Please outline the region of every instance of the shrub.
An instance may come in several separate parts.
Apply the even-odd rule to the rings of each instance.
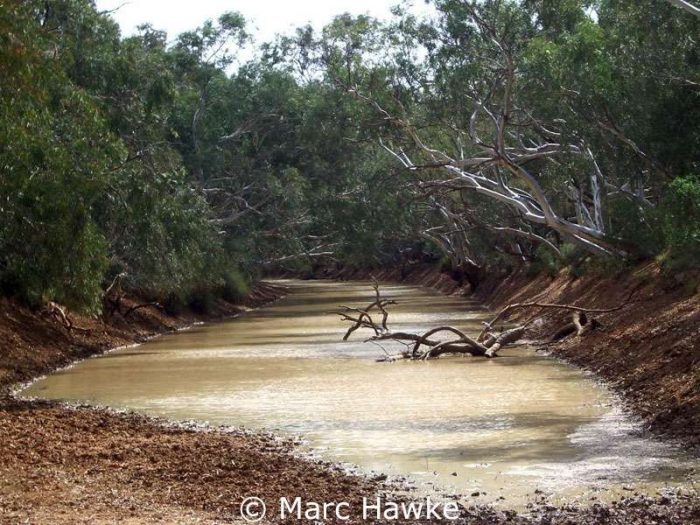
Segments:
[[[662,227],[665,244],[667,250],[664,259],[664,266],[667,270],[676,271],[700,267],[700,179],[695,176],[677,178],[670,185],[661,205]]]
[[[612,237],[621,240],[620,246],[626,250],[632,260],[640,261],[654,257],[663,249],[663,235],[660,227],[659,210],[640,206],[639,204],[627,199],[621,199],[610,203],[608,212],[611,222],[611,229]]]
[[[216,303],[216,297],[214,291],[209,288],[199,288],[191,293],[188,299],[188,305],[191,309],[193,311],[200,314],[208,314],[212,312]]]
[[[239,270],[231,270],[226,272],[223,278],[224,282],[221,293],[222,298],[227,301],[235,303],[241,301],[250,291],[250,282]]]
[[[552,277],[556,275],[559,271],[561,266],[561,261],[551,249],[545,245],[539,245],[535,251],[533,264],[529,267],[528,272],[530,274],[535,274],[544,273]]]
[[[170,292],[166,297],[163,303],[164,308],[167,314],[172,315],[179,315],[183,313],[186,307],[186,301],[184,297],[180,293],[176,292]]]

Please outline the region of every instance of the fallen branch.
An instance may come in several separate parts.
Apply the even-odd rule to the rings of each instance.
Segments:
[[[344,341],[348,340],[350,335],[361,328],[371,329],[375,334],[365,341],[379,345],[386,355],[377,361],[394,361],[398,359],[423,360],[433,359],[445,354],[466,354],[491,358],[497,357],[499,351],[508,346],[518,345],[525,335],[528,326],[536,320],[536,315],[521,325],[496,333],[494,327],[498,321],[514,310],[530,308],[567,310],[572,312],[572,320],[553,334],[550,341],[558,341],[572,335],[579,337],[600,326],[599,322],[587,315],[594,313],[608,313],[622,309],[630,300],[639,287],[634,288],[625,301],[614,308],[587,308],[573,305],[535,302],[516,303],[506,306],[489,322],[484,322],[484,328],[475,340],[459,329],[449,326],[433,328],[422,334],[403,332],[392,332],[388,326],[388,306],[397,303],[381,296],[376,278],[373,283],[376,299],[365,308],[342,306],[343,311],[337,313],[343,321],[348,321],[352,323],[343,337]],[[405,345],[407,350],[395,355],[390,354],[378,343],[382,341],[395,341]],[[375,321],[370,312],[376,309],[382,314],[381,325]],[[455,338],[443,340],[435,336],[449,333]]]
[[[455,354],[460,353],[475,356],[495,357],[495,352],[489,353],[489,346],[478,342],[460,330],[449,326],[443,326],[429,330],[422,335],[403,332],[392,333],[388,326],[389,311],[387,307],[396,303],[396,301],[382,297],[377,280],[373,278],[373,287],[376,299],[365,308],[342,306],[343,311],[335,313],[344,321],[348,321],[352,323],[342,339],[347,341],[351,334],[362,327],[374,331],[374,335],[366,341],[376,344],[381,341],[391,340],[407,345],[407,350],[400,354],[392,356],[382,348],[387,355],[380,360],[385,361],[393,361],[397,359],[426,360],[448,353]],[[446,332],[453,334],[457,338],[445,341],[431,338],[435,335]],[[371,311],[378,311],[382,317],[380,325],[372,318]],[[501,346],[505,343],[501,339]],[[425,350],[421,351],[424,346]]]
[[[77,331],[75,332],[86,333],[90,332],[90,330],[78,327],[74,325],[69,316],[63,307],[52,301],[47,304],[47,312],[55,319],[61,323],[68,332]]]
[[[162,305],[156,302],[145,303],[136,305],[128,309],[123,316],[125,319],[127,318],[136,311],[140,309],[150,307],[154,307],[160,310],[160,311],[164,311],[166,309]]]
[[[413,348],[412,353],[413,357],[417,356],[421,345],[426,344],[434,347],[426,352],[421,358],[426,359],[432,355],[439,355],[446,352],[443,349],[452,345],[462,344],[466,345],[473,351],[483,355],[487,354],[488,348],[467,336],[461,331],[455,328],[448,326],[436,328],[430,330],[421,336],[416,342]],[[435,345],[431,345],[427,342],[430,336],[445,331],[453,333],[459,337],[459,339]]]
[[[383,333],[388,332],[387,322],[389,314],[386,307],[397,303],[393,300],[383,299],[380,294],[378,281],[373,277],[373,287],[374,288],[376,300],[363,309],[344,306],[340,306],[345,312],[335,312],[342,317],[342,321],[350,321],[354,323],[347,331],[343,339],[345,342],[353,332],[362,327],[370,328],[374,331],[376,336],[378,336]],[[381,325],[377,325],[373,320],[369,312],[374,308],[378,309],[382,315],[382,320]],[[356,317],[349,316],[346,312],[355,312],[360,315]]]
[[[572,305],[548,303],[533,302],[515,303],[508,305],[500,311],[498,313],[495,318],[488,322],[483,323],[484,327],[476,341],[483,341],[487,334],[492,331],[495,324],[512,311],[518,309],[536,308],[545,309],[553,309],[568,310],[587,314],[598,313],[598,314],[615,312],[620,310],[626,306],[634,295],[639,289],[639,285],[631,291],[626,300],[615,307],[611,308],[589,308]],[[522,326],[526,327],[536,319],[532,318]]]

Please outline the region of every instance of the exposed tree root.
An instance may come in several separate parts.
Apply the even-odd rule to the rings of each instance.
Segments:
[[[82,333],[86,333],[90,331],[76,326],[75,326],[63,307],[52,301],[48,303],[45,309],[46,313],[56,320],[61,323],[64,328],[69,332],[74,331]]]

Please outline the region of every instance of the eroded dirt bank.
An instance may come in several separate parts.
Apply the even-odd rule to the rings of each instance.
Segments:
[[[489,307],[496,309],[512,303],[534,299],[538,302],[572,304],[601,309],[626,305],[617,311],[593,315],[603,326],[580,338],[572,338],[545,348],[555,355],[593,372],[620,393],[629,407],[642,418],[650,430],[665,437],[677,438],[700,453],[700,278],[687,274],[672,278],[663,276],[655,263],[636,268],[633,272],[604,276],[586,276],[576,279],[563,275],[552,278],[541,276],[533,279],[521,274],[516,274],[481,291]],[[537,331],[542,338],[549,337],[553,328],[564,324],[571,315],[559,311],[547,313]]]
[[[260,496],[272,507],[280,497],[303,496],[307,501],[324,502],[349,501],[355,509],[362,497],[372,497],[383,491],[395,489],[380,478],[370,479],[297,455],[295,444],[268,436],[220,429],[173,427],[159,421],[132,414],[118,414],[90,408],[67,408],[52,403],[15,401],[7,392],[15,381],[26,380],[83,357],[204,319],[190,312],[175,319],[147,309],[139,310],[128,323],[122,320],[109,325],[85,318],[73,317],[74,324],[84,330],[68,332],[56,321],[4,301],[0,307],[0,384],[4,393],[0,401],[0,523],[210,523],[239,522],[239,504],[248,495]],[[700,521],[700,502],[692,495],[667,495],[650,498],[635,496],[611,505],[594,505],[587,509],[551,507],[543,500],[524,513],[465,507],[461,523],[582,523],[692,523]],[[264,303],[284,293],[277,288],[260,287],[247,303],[252,306]],[[428,277],[454,293],[459,286],[429,269],[422,278],[416,272],[411,283]],[[238,306],[221,303],[216,315],[229,316],[241,310]]]
[[[60,319],[45,311],[33,311],[5,298],[0,298],[0,394],[6,394],[10,385],[33,379],[41,375],[90,356],[99,354],[117,347],[142,342],[149,337],[179,329],[198,322],[229,318],[239,314],[250,308],[260,307],[283,296],[286,292],[282,287],[261,283],[239,304],[218,300],[212,311],[206,314],[199,314],[191,310],[186,310],[177,315],[169,315],[154,307],[140,308],[127,317],[116,314],[105,320],[68,313],[69,317],[74,326],[72,330],[67,329]],[[137,297],[125,297],[123,301],[123,311],[142,303]]]

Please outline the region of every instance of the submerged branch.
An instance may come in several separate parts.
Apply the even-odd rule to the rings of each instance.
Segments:
[[[538,317],[534,317],[521,325],[499,332],[494,331],[495,324],[513,310],[529,308],[570,310],[573,314],[571,322],[563,326],[550,337],[550,341],[556,341],[574,335],[579,337],[601,325],[594,319],[590,318],[585,314],[614,312],[623,308],[630,300],[639,287],[635,288],[623,303],[613,308],[586,308],[574,305],[532,302],[511,304],[501,310],[492,321],[483,323],[485,327],[475,340],[461,330],[451,326],[442,326],[431,329],[421,334],[405,332],[392,332],[388,326],[389,313],[387,307],[397,302],[381,296],[378,282],[373,278],[373,287],[376,299],[365,308],[341,306],[342,311],[336,313],[341,319],[352,323],[343,337],[343,341],[347,341],[354,332],[363,328],[371,330],[375,334],[365,340],[381,347],[385,355],[377,361],[394,361],[398,359],[419,360],[433,359],[446,354],[467,354],[474,357],[495,358],[503,348],[516,345],[522,342],[528,328]],[[406,351],[391,356],[379,342],[393,341],[406,345]],[[377,309],[382,315],[381,325],[375,322],[370,312]],[[452,338],[442,339],[438,337],[446,333],[452,335]]]

